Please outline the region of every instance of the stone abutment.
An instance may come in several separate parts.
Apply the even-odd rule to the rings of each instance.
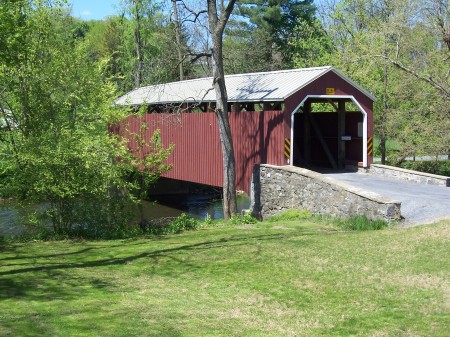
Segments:
[[[264,164],[254,166],[251,191],[251,207],[255,215],[263,219],[290,209],[304,209],[316,214],[328,215],[346,218],[352,216],[363,215],[372,220],[382,219],[390,222],[400,220],[401,216],[400,210],[401,202],[387,198],[375,193],[366,191],[335,180],[313,171],[293,166],[276,166]]]

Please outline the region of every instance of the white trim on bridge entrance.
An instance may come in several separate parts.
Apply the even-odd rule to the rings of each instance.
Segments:
[[[293,149],[294,143],[294,114],[298,113],[298,111],[304,104],[309,98],[330,99],[351,99],[353,103],[355,103],[358,108],[363,115],[363,167],[368,167],[367,146],[367,136],[368,132],[367,127],[368,122],[367,119],[367,113],[362,107],[356,99],[351,95],[307,95],[301,102],[293,111],[291,114],[291,128],[290,143],[291,141],[290,148],[290,157],[289,164],[293,164],[293,157],[294,153]]]

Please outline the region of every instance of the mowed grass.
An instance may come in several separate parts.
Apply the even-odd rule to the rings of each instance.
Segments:
[[[239,226],[220,226],[156,238],[129,240],[86,242],[36,242],[20,244],[0,243],[0,336],[450,336],[450,221],[403,230],[393,228],[380,231],[352,232],[339,231],[310,219],[286,220]]]

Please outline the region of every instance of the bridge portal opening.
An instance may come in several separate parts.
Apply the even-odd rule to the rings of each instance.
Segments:
[[[291,143],[291,161],[292,165],[307,168],[328,168],[340,170],[350,166],[367,166],[367,115],[353,97],[320,96],[320,97],[309,96],[301,103],[292,116]]]

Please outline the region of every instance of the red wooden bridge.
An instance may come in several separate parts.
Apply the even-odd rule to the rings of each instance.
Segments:
[[[229,114],[235,151],[237,188],[249,193],[252,170],[255,164],[265,163],[274,165],[323,166],[342,168],[347,165],[356,165],[367,167],[372,161],[371,141],[373,134],[373,96],[336,69],[329,67],[320,67],[261,73],[231,75],[225,76],[229,100]],[[140,133],[142,122],[147,126],[145,137],[149,139],[156,129],[160,129],[163,145],[175,144],[175,149],[169,159],[174,168],[164,176],[167,178],[221,187],[223,179],[223,168],[220,141],[215,113],[215,98],[212,89],[212,78],[198,79],[150,86],[137,89],[119,98],[115,104],[133,107],[147,106],[147,112],[142,118],[131,115],[118,125],[116,132],[128,137],[130,149],[138,146],[130,133]]]

